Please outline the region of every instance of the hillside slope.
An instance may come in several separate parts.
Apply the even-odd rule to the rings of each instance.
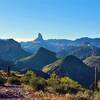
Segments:
[[[49,74],[55,73],[60,76],[67,76],[76,81],[80,83],[81,85],[89,87],[93,82],[94,80],[94,70],[86,65],[80,60],[74,56],[68,56],[55,62],[44,67],[43,70],[43,71],[48,73]]]
[[[92,55],[99,56],[100,56],[100,49],[95,46],[94,46],[90,44],[85,44],[83,45],[78,47],[72,46],[67,47],[69,48],[65,48],[67,49],[60,52],[59,51],[57,55],[59,56],[57,57],[63,57],[69,55],[73,55],[81,59],[84,59]]]
[[[28,57],[21,59],[17,62],[16,63],[17,66],[15,67],[19,69],[25,68],[29,68],[39,70],[41,70],[43,66],[44,67],[46,65],[51,63],[55,61],[56,59],[57,61],[56,54],[46,49],[41,47],[36,54],[37,55],[32,55]]]
[[[30,55],[31,54],[27,52],[22,49],[20,43],[19,43],[12,39],[7,39],[9,40],[0,40],[0,58],[4,60],[6,60],[10,61],[8,60],[12,61],[10,60],[14,61],[21,58],[26,57]]]

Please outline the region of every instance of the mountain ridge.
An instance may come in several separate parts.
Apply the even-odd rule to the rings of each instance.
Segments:
[[[21,42],[21,45],[23,48],[25,50],[32,53],[36,53],[39,48],[42,47],[43,47],[50,50],[51,51],[55,52],[55,53],[59,52],[64,49],[64,50],[69,46],[81,46],[82,44],[87,42],[90,43],[95,46],[100,48],[100,38],[91,38],[85,37],[78,39],[74,40],[62,39],[52,39],[44,40],[42,34],[39,33],[37,38],[35,40],[27,42]]]
[[[32,54],[25,51],[24,50],[21,46],[20,43],[19,43],[13,39],[5,39],[7,40],[0,39],[0,59],[6,60],[10,60],[14,61],[23,57],[25,57],[30,55]]]
[[[94,81],[94,70],[95,69],[91,68],[81,61],[81,60],[74,56],[70,55],[71,56],[68,56],[62,59],[59,59],[59,60],[52,63],[44,67],[43,70],[44,72],[49,74],[50,75],[54,73],[61,77],[63,76],[67,76],[81,84],[83,86],[89,87]]]

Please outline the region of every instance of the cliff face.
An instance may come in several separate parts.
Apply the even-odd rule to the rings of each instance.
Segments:
[[[22,49],[20,44],[14,40],[13,39],[9,39],[7,40],[0,40],[0,58],[4,60],[10,60],[8,61],[12,60],[13,60],[13,61],[18,59],[22,57],[25,57],[30,55],[31,54],[27,52]]]

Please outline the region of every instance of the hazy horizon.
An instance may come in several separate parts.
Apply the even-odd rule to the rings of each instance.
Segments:
[[[5,39],[3,40],[9,39],[13,39],[19,42],[23,42],[34,41],[38,36],[38,35],[37,33],[37,37],[29,38],[12,38],[14,37],[1,38],[0,39]],[[44,38],[44,36],[42,35],[44,40],[55,39],[61,39],[72,40],[73,41],[77,39],[84,38],[92,38],[90,39],[100,38],[98,37],[84,37],[86,36],[82,37],[79,37],[74,39],[66,38],[54,38],[56,37],[52,38]],[[42,34],[42,33],[41,32],[41,34]]]

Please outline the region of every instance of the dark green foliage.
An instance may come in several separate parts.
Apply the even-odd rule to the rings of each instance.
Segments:
[[[24,75],[25,76],[21,78],[21,81],[24,83],[29,85],[30,84],[30,80],[35,78],[37,76],[31,71],[26,71],[28,72]]]
[[[43,90],[42,91],[56,92],[54,93],[58,92],[60,94],[64,94],[68,92],[69,94],[69,92],[73,92],[73,90],[76,90],[82,87],[76,82],[67,77],[63,77],[61,78],[56,75],[57,74],[52,74],[51,77],[46,80],[46,79],[39,77],[36,76],[32,71],[28,71],[24,76],[24,77],[21,78],[21,80],[24,84],[29,85],[33,88],[34,92],[35,91]]]
[[[21,80],[24,84],[29,85],[35,90],[43,90],[44,91],[46,84],[46,80],[40,77],[37,77],[32,71],[28,71],[25,75],[25,76],[21,78]]]
[[[21,82],[19,78],[14,76],[13,76],[9,78],[8,79],[8,83],[16,85],[21,85]]]
[[[61,94],[64,94],[68,92],[68,93],[71,92],[72,92],[77,89],[81,88],[81,86],[76,82],[67,77],[65,77],[59,78],[56,74],[52,74],[51,76],[47,81],[48,86],[52,88],[53,90],[54,91],[55,91]]]
[[[40,90],[44,91],[46,87],[46,80],[42,78],[35,78],[30,80],[30,84],[35,91],[39,91]]]
[[[53,87],[58,84],[59,84],[60,80],[58,76],[56,74],[52,74],[51,76],[47,81],[48,86],[52,86]]]
[[[6,83],[6,79],[5,79],[1,77],[0,78],[0,85],[4,85]]]

